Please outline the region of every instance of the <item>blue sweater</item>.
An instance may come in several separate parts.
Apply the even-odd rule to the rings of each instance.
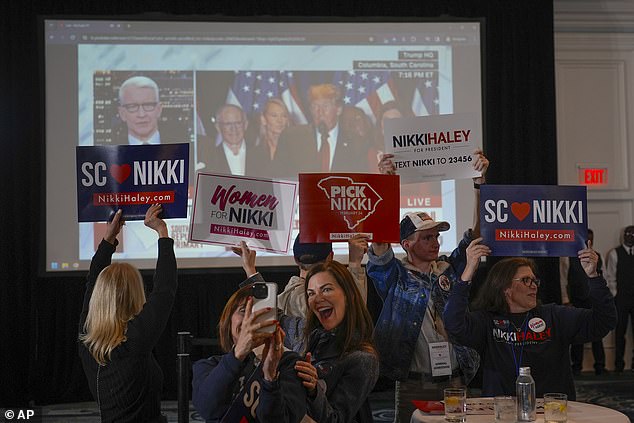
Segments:
[[[239,361],[232,351],[221,356],[213,356],[208,359],[198,360],[193,367],[193,384],[192,401],[194,406],[201,416],[208,422],[220,422],[238,393],[251,374],[254,368],[254,355],[250,354],[244,361]],[[306,391],[296,373],[294,366],[299,357],[295,352],[285,352],[282,357],[278,366],[279,374],[278,380],[274,382],[268,382],[263,378],[256,383],[261,384],[259,388],[248,389],[247,395],[254,393],[259,396],[258,400],[250,399],[255,405],[256,421],[262,423],[268,422],[275,423],[291,423],[300,422],[306,412]]]
[[[570,364],[569,345],[599,340],[616,326],[616,311],[614,300],[607,287],[604,279],[600,276],[589,280],[591,309],[583,309],[554,305],[539,305],[526,313],[517,314],[480,311],[467,312],[470,284],[461,282],[454,285],[448,300],[444,314],[445,329],[457,342],[475,348],[483,358],[483,396],[515,395],[515,382],[519,366],[530,366],[532,375],[535,380],[537,396],[543,396],[544,392],[565,392],[571,401],[576,398]]]

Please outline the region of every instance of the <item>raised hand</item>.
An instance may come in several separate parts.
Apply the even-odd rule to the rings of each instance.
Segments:
[[[272,337],[274,334],[258,331],[263,328],[278,324],[276,320],[270,320],[262,322],[256,321],[260,316],[270,311],[270,308],[264,308],[254,312],[252,311],[253,303],[253,298],[249,297],[245,305],[245,313],[239,329],[238,338],[235,342],[234,351],[235,357],[242,362],[254,348],[264,344],[267,339]]]
[[[489,166],[489,161],[481,149],[476,149],[473,154],[474,158],[473,169],[481,173],[480,177],[473,178],[474,182],[481,184],[485,182],[485,176]]]
[[[158,233],[159,237],[168,237],[168,233],[167,226],[163,219],[158,216],[162,211],[162,204],[152,204],[148,209],[145,216],[144,222],[145,226],[155,230]]]
[[[367,235],[361,234],[355,234],[352,238],[348,239],[349,249],[349,267],[360,267],[364,256],[368,249],[368,239]]]
[[[394,163],[392,159],[395,155],[387,153],[382,155],[378,165],[379,170],[381,174],[385,174],[392,175],[396,174],[396,168]]]
[[[241,241],[239,247],[231,247],[232,251],[237,255],[241,256],[242,260],[242,266],[245,272],[247,277],[249,277],[253,275],[257,272],[256,267],[256,251],[250,249],[247,245],[245,241]]]
[[[114,215],[111,221],[107,223],[106,230],[104,236],[104,240],[113,245],[115,244],[116,238],[121,231],[122,227],[125,223],[122,217],[122,211],[120,208]]]
[[[597,277],[598,275],[597,269],[599,256],[592,248],[592,241],[588,240],[588,247],[582,250],[578,251],[578,257],[583,268],[588,277]]]
[[[467,262],[464,270],[461,277],[461,280],[466,282],[471,281],[476,272],[480,262],[481,257],[490,255],[491,251],[489,247],[481,243],[483,239],[482,236],[471,241],[469,245],[466,250]]]

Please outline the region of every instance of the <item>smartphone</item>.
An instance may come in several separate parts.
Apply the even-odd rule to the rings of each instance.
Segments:
[[[271,308],[271,310],[258,318],[257,321],[262,322],[277,319],[277,284],[275,283],[265,282],[267,283],[255,283],[252,288],[253,304],[252,311],[254,312],[269,307]],[[272,333],[275,331],[275,325],[260,328],[259,332]]]

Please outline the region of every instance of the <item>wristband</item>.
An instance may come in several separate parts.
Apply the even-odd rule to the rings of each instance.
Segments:
[[[474,189],[478,189],[479,190],[481,186],[481,184],[474,182],[473,185]]]

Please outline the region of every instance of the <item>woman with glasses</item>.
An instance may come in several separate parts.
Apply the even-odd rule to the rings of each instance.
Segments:
[[[598,254],[589,247],[578,252],[578,256],[587,278],[585,282],[589,287],[590,309],[580,309],[552,304],[542,305],[538,303],[537,292],[541,282],[535,275],[536,267],[532,260],[520,257],[503,259],[492,267],[474,302],[472,312],[467,311],[471,280],[477,269],[481,257],[490,255],[490,249],[479,238],[471,242],[467,250],[467,263],[459,283],[454,284],[444,312],[445,329],[455,342],[475,348],[482,355],[483,383],[482,392],[484,396],[515,395],[515,383],[520,367],[529,366],[536,385],[536,396],[542,396],[544,392],[558,392],[567,393],[569,399],[574,400],[576,396],[570,364],[569,348],[571,344],[589,342],[603,337],[616,326],[616,308],[604,278],[597,273]]]

